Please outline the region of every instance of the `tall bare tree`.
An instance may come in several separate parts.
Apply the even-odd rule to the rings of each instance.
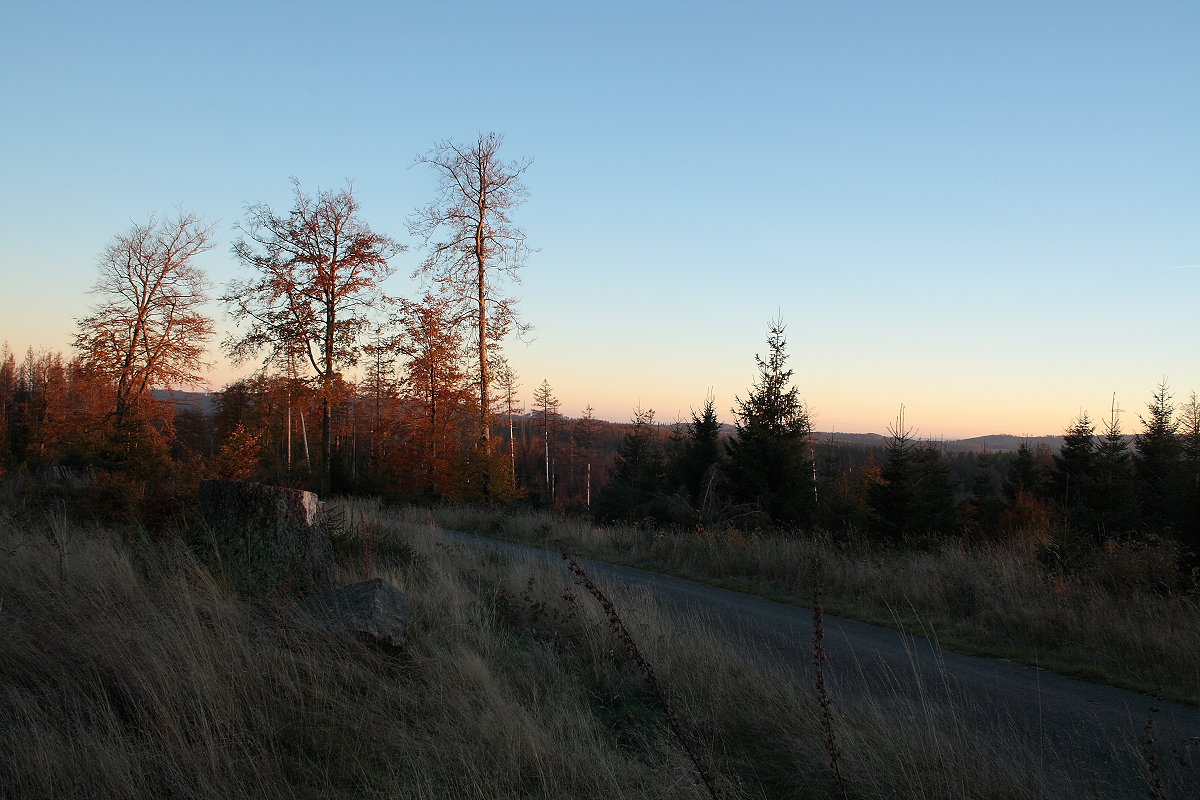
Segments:
[[[548,500],[552,503],[554,499],[554,480],[552,440],[561,420],[560,403],[547,379],[545,378],[533,394],[533,411],[541,429],[544,449],[545,485]]]
[[[102,298],[91,315],[80,320],[74,341],[81,363],[112,381],[116,387],[115,416],[118,425],[151,388],[198,383],[207,364],[203,360],[205,343],[214,331],[212,320],[201,311],[210,286],[202,270],[192,260],[212,247],[213,229],[194,214],[181,211],[175,219],[151,220],[115,237],[104,250],[99,263],[100,277],[90,291]]]
[[[495,370],[496,381],[499,392],[499,407],[507,418],[509,454],[509,476],[512,490],[516,490],[515,443],[514,432],[514,417],[524,412],[518,395],[519,383],[518,376],[506,359],[502,359]]]
[[[448,140],[437,143],[432,150],[416,158],[416,163],[430,166],[438,176],[438,196],[431,204],[417,210],[410,219],[410,231],[430,247],[429,255],[414,275],[431,277],[439,290],[471,312],[478,365],[478,432],[481,449],[490,450],[490,390],[492,361],[487,350],[516,323],[513,299],[501,296],[498,290],[505,278],[519,282],[518,272],[528,253],[525,232],[511,223],[510,212],[526,199],[528,192],[520,180],[531,161],[503,161],[498,154],[504,137],[492,132],[465,146]]]
[[[589,403],[574,426],[572,434],[585,462],[585,504],[589,509],[591,505],[592,466],[600,431],[600,423],[596,418],[594,409]]]
[[[222,300],[230,305],[233,318],[249,327],[243,335],[233,334],[225,343],[226,352],[239,363],[265,353],[264,362],[289,363],[297,357],[310,367],[322,396],[322,489],[328,492],[332,478],[332,424],[331,401],[342,370],[355,365],[362,351],[362,338],[369,325],[368,310],[386,301],[380,284],[394,272],[387,261],[406,248],[385,235],[375,233],[360,216],[360,208],[349,185],[339,191],[319,191],[315,197],[304,194],[298,181],[293,180],[295,207],[286,215],[278,215],[264,203],[248,206],[245,222],[238,226],[243,235],[232,247],[237,260],[257,273],[255,278],[231,281]]]

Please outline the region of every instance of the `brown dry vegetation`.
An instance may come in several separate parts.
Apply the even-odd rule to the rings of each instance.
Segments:
[[[0,753],[0,797],[120,797],[691,798],[705,796],[704,787],[655,706],[641,674],[613,637],[602,612],[565,571],[451,545],[437,533],[428,512],[392,511],[359,504],[339,545],[348,582],[363,572],[361,534],[369,530],[371,571],[393,580],[411,598],[414,620],[406,649],[387,652],[318,631],[297,617],[289,600],[247,601],[231,597],[174,540],[152,544],[109,530],[77,525],[61,513],[0,515]],[[835,797],[818,705],[806,683],[769,671],[710,632],[700,620],[670,622],[645,594],[614,591],[610,595],[669,693],[681,723],[691,730],[729,798]],[[1013,736],[981,737],[921,708],[842,712],[834,699],[834,721],[851,798],[990,798],[1061,797],[1066,783]]]
[[[629,526],[597,526],[583,519],[562,517],[542,512],[497,513],[466,506],[442,506],[429,512],[445,528],[471,531],[662,571],[806,605],[812,597],[814,559],[818,562],[828,611],[869,622],[929,633],[942,643],[964,652],[995,655],[1200,706],[1200,594],[1163,591],[1175,566],[1171,559],[1148,544],[1113,544],[1089,556],[1088,569],[1065,571],[1047,563],[1048,543],[1032,536],[998,544],[973,544],[951,539],[929,550],[887,549],[873,543],[839,541],[827,535],[748,534],[737,531],[670,533]]]

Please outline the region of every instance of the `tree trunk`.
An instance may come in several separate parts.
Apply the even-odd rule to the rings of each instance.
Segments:
[[[484,453],[490,452],[489,399],[489,375],[487,359],[487,329],[485,269],[481,250],[477,253],[478,271],[478,332],[479,336],[478,349],[480,368],[480,442]],[[476,247],[482,247],[481,241]]]
[[[331,461],[332,445],[332,419],[329,399],[327,395],[322,400],[322,477],[321,481],[322,487],[322,494],[329,494],[331,487],[332,465]]]
[[[510,481],[512,490],[516,490],[515,453],[514,428],[511,397],[510,397],[508,419],[510,459]]]
[[[302,435],[304,451],[304,455],[306,468],[311,468],[311,461],[305,416],[303,409],[300,412],[300,417],[302,429]]]
[[[292,455],[293,451],[292,444],[292,430],[293,426],[292,419],[292,407],[291,396],[289,392],[287,404],[287,424],[286,447],[286,465],[289,472],[292,465]]]
[[[331,491],[332,475],[332,420],[330,399],[334,374],[334,336],[336,320],[334,303],[332,299],[327,299],[325,317],[324,355],[322,382],[323,393],[322,406],[322,493],[327,494]],[[337,258],[335,246],[333,261]]]

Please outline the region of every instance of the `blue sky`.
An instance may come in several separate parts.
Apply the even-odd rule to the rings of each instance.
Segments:
[[[700,405],[710,389],[725,412],[751,383],[770,319],[783,315],[798,386],[821,430],[882,431],[900,407],[922,436],[1060,433],[1082,409],[1104,417],[1116,392],[1129,431],[1160,380],[1167,378],[1179,400],[1200,387],[1200,47],[1200,2],[1174,3],[402,3],[6,4],[0,12],[0,207],[0,342],[66,350],[77,319],[87,313],[98,252],[133,222],[183,206],[218,224],[218,244],[202,261],[218,288],[240,272],[228,249],[247,202],[289,208],[291,175],[311,191],[352,181],[369,223],[415,247],[396,259],[391,292],[412,297],[419,252],[406,233],[406,217],[433,196],[433,175],[410,164],[438,140],[501,131],[508,157],[530,157],[530,200],[515,215],[536,248],[514,290],[535,339],[508,347],[526,396],[546,377],[573,416],[590,402],[602,417],[624,420],[638,403],[668,422]],[[214,350],[213,386],[239,375]]]

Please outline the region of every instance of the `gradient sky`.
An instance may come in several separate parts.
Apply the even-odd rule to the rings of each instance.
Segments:
[[[536,248],[514,292],[535,338],[508,347],[526,400],[547,377],[572,417],[590,402],[604,419],[627,420],[638,403],[669,423],[713,394],[724,415],[752,382],[770,319],[783,315],[796,382],[820,430],[883,431],[902,404],[920,436],[953,438],[990,433],[1058,434],[1083,410],[1103,418],[1116,392],[1128,432],[1164,376],[1180,401],[1200,386],[1200,6],[1198,2],[566,2],[543,3],[4,3],[0,13],[0,340],[19,352],[30,346],[67,351],[77,319],[89,311],[97,257],[111,236],[181,205],[218,224],[218,247],[200,261],[219,288],[241,272],[229,251],[247,202],[290,209],[290,175],[310,191],[353,183],[368,222],[415,247],[397,258],[390,292],[413,297],[419,253],[407,234],[406,217],[433,197],[433,174],[411,163],[438,140],[501,131],[505,157],[534,159],[525,177],[532,197],[515,215]],[[214,388],[243,373],[222,362],[214,344]]]

